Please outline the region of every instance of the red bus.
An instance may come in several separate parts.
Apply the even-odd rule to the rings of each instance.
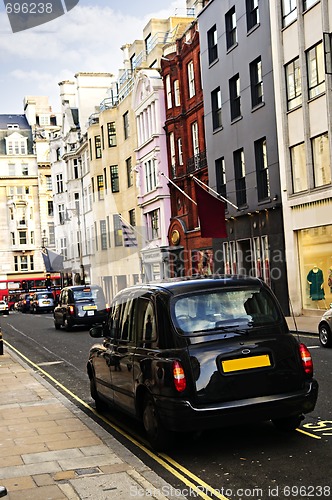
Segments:
[[[0,300],[8,301],[9,309],[13,310],[15,304],[19,299],[20,294],[27,292],[32,292],[46,290],[50,290],[53,292],[55,300],[60,293],[62,286],[61,274],[55,273],[57,274],[49,274],[45,276],[37,276],[39,277],[28,276],[25,278],[4,280],[0,280]]]

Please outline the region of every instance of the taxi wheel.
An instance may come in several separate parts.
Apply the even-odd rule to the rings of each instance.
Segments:
[[[301,422],[304,418],[303,415],[296,415],[298,416],[283,417],[285,418],[276,419],[272,420],[275,427],[279,430],[289,432],[295,431],[299,426]]]
[[[96,411],[101,412],[107,408],[107,406],[100,398],[96,388],[96,385],[94,376],[92,375],[90,379],[90,393],[92,398],[95,402]]]
[[[320,342],[323,347],[331,347],[332,345],[332,334],[330,329],[328,325],[323,324],[319,326],[319,338]]]
[[[164,449],[169,448],[172,443],[172,438],[173,436],[171,432],[166,430],[161,421],[155,404],[152,397],[150,395],[146,395],[144,403],[143,416],[143,423],[147,436],[149,442],[153,448],[160,451]]]
[[[64,322],[64,326],[66,330],[67,331],[71,331],[73,325],[72,324],[71,320],[66,317],[65,316]]]

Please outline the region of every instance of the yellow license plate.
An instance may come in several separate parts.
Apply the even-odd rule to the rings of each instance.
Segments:
[[[231,372],[251,369],[255,368],[266,367],[271,366],[271,362],[268,354],[243,358],[239,358],[235,359],[222,361],[222,367],[225,374]]]
[[[83,306],[83,310],[87,311],[92,310],[96,310],[97,308],[97,306],[95,305],[90,305],[88,306]]]
[[[49,300],[45,300],[41,302],[44,304],[50,304],[50,301]]]

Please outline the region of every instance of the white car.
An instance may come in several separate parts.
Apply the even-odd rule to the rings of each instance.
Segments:
[[[9,315],[9,307],[7,302],[3,300],[1,300],[0,303],[0,314]]]
[[[319,338],[320,342],[323,347],[332,347],[332,307],[331,309],[332,304],[330,304],[330,309],[325,312],[322,317],[320,321],[318,326]]]

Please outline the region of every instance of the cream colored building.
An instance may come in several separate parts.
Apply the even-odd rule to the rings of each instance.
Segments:
[[[328,0],[309,0],[303,1],[277,0],[271,3],[271,21],[279,149],[282,189],[289,294],[295,314],[320,314],[332,301],[332,289],[328,284],[328,277],[332,268],[332,196],[331,171],[332,133],[331,120],[332,76],[331,43],[332,21],[332,3]]]

